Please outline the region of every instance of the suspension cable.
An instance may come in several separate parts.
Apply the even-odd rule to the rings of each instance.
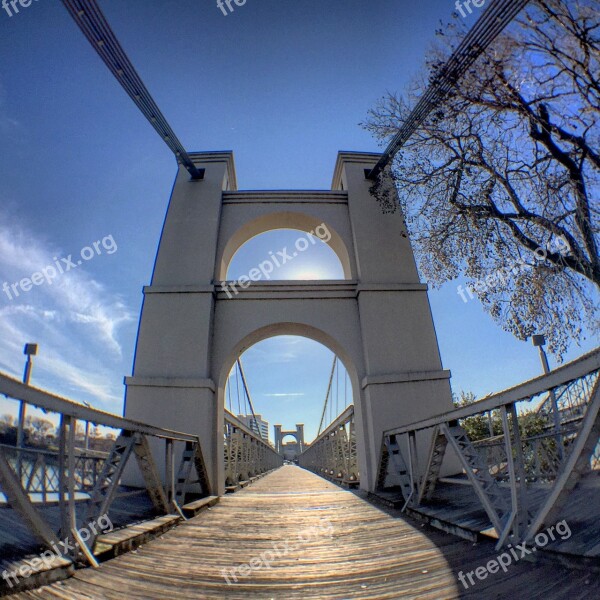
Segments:
[[[435,77],[419,101],[388,145],[378,162],[368,175],[369,179],[376,179],[379,175],[391,162],[402,147],[425,120],[431,112],[445,100],[452,89],[455,88],[461,78],[477,59],[524,7],[528,4],[529,0],[492,0],[483,13]]]
[[[239,376],[238,365],[236,361],[235,371],[236,377],[237,397],[238,411],[238,415],[241,416],[242,414],[240,400]]]
[[[336,417],[339,413],[339,362],[336,362],[336,402],[335,415]]]
[[[344,408],[347,408],[348,404],[347,393],[347,386],[348,374],[347,370],[345,370],[344,375]]]
[[[233,413],[232,408],[231,387],[231,374],[230,374],[227,385],[228,395],[228,401],[229,411]]]
[[[93,47],[123,88],[174,154],[178,162],[186,168],[194,180],[204,179],[204,169],[198,169],[166,120],[117,39],[100,8],[95,0],[62,0],[65,7]]]
[[[334,359],[329,379],[327,391],[325,400],[322,414],[317,436],[320,435],[323,425],[326,414],[327,407],[332,385],[334,371],[337,359],[337,356],[334,355]]]
[[[260,428],[254,409],[252,401],[244,372],[241,361],[241,356],[237,361],[242,380],[243,385],[246,395],[248,403],[256,428],[261,439],[264,439],[261,428]]]

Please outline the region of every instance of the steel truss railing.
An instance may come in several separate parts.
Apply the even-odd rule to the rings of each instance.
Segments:
[[[560,390],[548,395],[543,402],[538,408],[538,412],[542,415],[547,417],[552,413],[555,403],[560,415],[560,420],[564,423],[570,421],[576,421],[581,419],[587,406],[585,400],[590,392],[589,386],[593,383],[589,378],[583,378],[575,384],[571,386],[565,386]]]
[[[347,485],[359,485],[360,477],[358,467],[356,437],[354,415],[354,406],[350,406],[337,417],[310,445],[299,457],[298,461],[300,466],[317,474]]]
[[[4,455],[15,472],[22,480],[24,491],[30,495],[35,495],[37,502],[44,504],[49,504],[57,500],[53,497],[60,492],[59,457],[56,451],[33,448],[19,448],[7,445],[0,445],[0,450]],[[75,492],[85,494],[93,490],[100,475],[105,461],[108,455],[100,452],[92,452],[75,448],[74,480]]]
[[[134,456],[142,474],[146,490],[158,514],[181,514],[180,506],[195,483],[194,493],[204,496],[210,495],[211,491],[199,437],[173,431],[127,419],[82,405],[24,384],[4,374],[0,374],[0,394],[57,415],[59,419],[56,440],[57,449],[37,449],[0,446],[0,490],[6,498],[6,506],[14,510],[22,519],[34,536],[50,549],[59,544],[59,540],[67,540],[73,549],[65,551],[65,556],[76,562],[95,564],[94,547],[99,532],[93,531],[87,541],[82,540],[77,531],[107,514],[116,497],[119,484],[130,459]],[[76,433],[78,421],[116,429],[119,434],[110,451],[103,459],[98,453],[82,451],[76,447]],[[60,527],[57,532],[46,520],[44,511],[38,510],[49,504],[58,504],[60,515]],[[150,449],[151,442],[155,451],[163,447],[165,459],[165,485],[161,480],[157,463]],[[175,473],[175,457],[181,455],[178,474]],[[194,469],[197,477],[193,478]]]
[[[284,460],[271,445],[246,426],[227,410],[225,412],[224,443],[225,477],[226,486],[234,486],[255,476],[268,472],[282,465]]]
[[[600,348],[547,374],[459,409],[399,428],[387,431],[383,435],[378,485],[380,490],[393,484],[400,487],[407,507],[417,508],[433,498],[448,448],[452,449],[498,536],[498,548],[509,541],[527,541],[532,539],[541,528],[558,520],[571,492],[581,477],[600,466]],[[480,418],[484,423],[492,412],[499,416],[502,430],[500,435],[483,440],[472,442],[466,432],[467,419]],[[524,410],[530,411],[541,420],[541,433],[526,437],[519,416]],[[558,409],[558,419],[548,407],[536,412],[531,404],[536,400],[554,395]],[[416,448],[429,439],[429,449],[425,462],[420,463]]]

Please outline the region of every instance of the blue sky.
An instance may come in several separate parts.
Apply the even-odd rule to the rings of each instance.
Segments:
[[[122,409],[123,376],[130,374],[143,286],[148,284],[175,171],[174,159],[92,50],[59,1],[41,0],[11,17],[0,11],[0,283],[13,283],[82,250],[112,235],[117,251],[103,251],[47,284],[36,286],[12,301],[0,294],[0,370],[20,376],[23,364],[22,345],[32,340],[41,344],[31,383],[118,413]],[[337,150],[377,151],[379,146],[358,125],[385,91],[401,91],[422,66],[423,57],[440,22],[451,19],[455,4],[449,0],[406,2],[387,0],[250,0],[226,18],[212,0],[103,0],[100,4],[127,53],[185,147],[193,151],[232,149],[235,154],[240,189],[328,189]],[[444,364],[453,371],[453,386],[482,394],[508,386],[540,372],[536,350],[497,329],[475,301],[464,304],[451,283],[430,296]],[[255,402],[268,420],[289,427],[303,419],[309,433],[316,430],[331,363],[325,350],[315,350],[312,341],[269,340],[246,352],[247,372]],[[292,234],[279,232],[239,253],[239,265],[263,250],[282,247]],[[302,269],[327,271],[336,267],[325,246],[302,258]],[[596,345],[590,340],[569,353],[569,359]]]

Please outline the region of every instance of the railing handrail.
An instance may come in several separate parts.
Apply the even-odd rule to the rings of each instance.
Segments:
[[[542,375],[503,391],[488,396],[470,405],[452,410],[427,419],[384,431],[384,436],[395,435],[401,435],[413,431],[428,429],[447,422],[461,419],[492,410],[524,400],[531,400],[536,396],[600,369],[600,347],[546,374]]]
[[[504,435],[497,435],[495,436],[472,441],[472,445],[477,448],[482,447],[491,447],[505,444]],[[553,429],[548,430],[548,431],[521,438],[522,443],[533,441],[540,439],[549,439],[556,438],[557,432]],[[576,432],[577,428],[573,427],[573,423],[568,423],[566,424],[562,423],[559,432],[561,434],[570,434]],[[553,428],[554,424],[549,426]]]
[[[241,421],[232,413],[229,410],[225,409],[225,420],[231,422],[229,423],[240,429],[266,446],[271,450],[275,452],[275,449],[270,445],[268,441],[263,438]]]
[[[0,443],[0,450],[13,450],[26,453],[42,455],[58,456],[60,453],[58,448],[54,449],[50,448],[44,448],[33,446],[24,446],[20,448],[14,445]],[[81,448],[74,448],[76,458],[81,458],[93,460],[104,460],[109,457],[109,453],[104,451],[88,450]]]
[[[303,454],[307,451],[313,446],[330,433],[341,425],[345,423],[350,418],[354,411],[354,405],[350,405],[337,417],[331,423],[319,436],[312,441],[310,443],[307,447],[302,454]]]
[[[159,438],[190,442],[198,442],[198,436],[166,429],[124,418],[117,415],[86,406],[48,392],[44,390],[27,385],[3,373],[0,373],[0,395],[35,406],[44,410],[69,416],[75,419],[109,427],[148,435]]]

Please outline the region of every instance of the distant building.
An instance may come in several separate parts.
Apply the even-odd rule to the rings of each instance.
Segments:
[[[258,414],[254,416],[250,415],[238,415],[237,418],[241,421],[251,430],[264,440],[268,440],[269,436],[269,423],[262,419],[262,415]]]

